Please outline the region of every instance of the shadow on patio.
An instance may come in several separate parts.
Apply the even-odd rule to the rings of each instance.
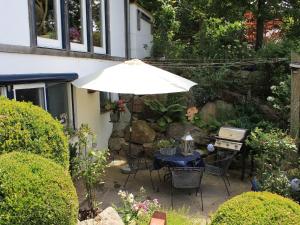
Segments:
[[[203,198],[204,204],[204,212],[201,211],[201,203],[200,194],[196,197],[194,191],[189,196],[189,192],[184,190],[176,190],[174,194],[174,209],[189,208],[189,213],[192,217],[203,218],[203,225],[205,222],[213,212],[215,212],[218,206],[230,198],[237,195],[250,190],[251,186],[250,183],[246,178],[244,182],[240,180],[240,172],[232,170],[230,172],[230,180],[231,184],[230,188],[231,196],[228,198],[224,184],[221,178],[216,176],[205,174],[204,175],[202,183]],[[102,204],[101,208],[105,208],[113,204],[117,206],[120,202],[118,192],[122,187],[127,176],[120,172],[121,167],[127,162],[121,158],[118,158],[113,161],[107,171],[105,177],[105,183],[104,187],[99,188],[97,192],[97,200],[103,203]],[[154,192],[152,188],[148,170],[140,170],[137,174],[135,178],[131,177],[125,189],[133,194],[137,193],[142,186],[147,190],[147,196],[153,199],[157,198],[162,206],[162,208],[171,208],[171,194],[170,196],[171,189],[169,183],[163,181],[160,183],[156,172],[152,173],[154,184],[159,186],[159,192]],[[79,181],[76,185],[81,205],[84,209],[85,206],[83,186]],[[161,169],[161,176],[164,171]]]

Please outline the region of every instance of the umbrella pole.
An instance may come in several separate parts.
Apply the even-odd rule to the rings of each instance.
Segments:
[[[134,99],[134,95],[132,95],[131,102],[131,107],[130,112],[131,110],[130,114],[131,113],[129,125],[129,142],[128,157],[128,163],[130,167],[131,165],[129,164],[133,163],[130,161],[132,161],[132,157],[131,153],[132,147],[131,141],[132,137],[132,129],[133,115]]]

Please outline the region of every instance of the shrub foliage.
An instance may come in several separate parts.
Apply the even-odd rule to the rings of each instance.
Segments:
[[[2,153],[16,151],[23,151],[35,153],[54,160],[67,168],[69,165],[68,143],[67,138],[64,134],[62,125],[57,121],[48,113],[39,107],[32,105],[31,103],[19,102],[13,100],[9,100],[5,98],[0,98],[0,154]]]
[[[35,225],[48,225],[52,224],[69,225],[73,225],[77,224],[78,206],[76,191],[67,170],[53,161],[31,153],[13,152],[0,155],[0,225],[9,225],[13,224],[20,225],[26,224]]]
[[[219,225],[223,224],[238,225],[253,225],[257,224],[261,225],[266,224],[294,225],[299,224],[300,218],[300,206],[296,203],[289,199],[278,195],[267,192],[249,192],[240,195],[233,198],[221,205],[217,211],[213,216],[211,225]]]

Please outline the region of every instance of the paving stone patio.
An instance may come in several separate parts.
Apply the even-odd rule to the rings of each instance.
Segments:
[[[203,224],[207,224],[205,221],[209,220],[210,215],[215,212],[218,206],[230,198],[237,195],[250,190],[251,186],[249,180],[241,181],[239,176],[240,174],[236,171],[230,171],[230,180],[231,184],[230,188],[231,196],[228,197],[223,181],[220,177],[204,174],[202,185],[204,207],[204,211],[201,210],[201,199],[199,193],[197,197],[193,191],[190,195],[188,191],[176,190],[174,198],[174,209],[189,208],[189,214],[193,217],[203,218]],[[111,165],[107,170],[104,187],[99,187],[97,194],[97,199],[102,202],[102,207],[103,209],[112,205],[112,204],[119,205],[119,198],[117,194],[122,187],[127,176],[127,175],[121,173],[120,169],[126,162],[122,159],[117,159],[111,163]],[[147,195],[152,198],[157,198],[161,204],[163,208],[170,208],[171,206],[170,186],[168,182],[162,182],[160,183],[156,172],[153,172],[153,178],[154,182],[159,188],[159,192],[153,191],[151,184],[149,173],[146,169],[142,171],[139,171],[135,178],[131,178],[125,189],[132,193],[137,193],[142,185],[147,191]],[[85,206],[84,195],[84,189],[81,183],[77,181],[76,186],[82,208]]]

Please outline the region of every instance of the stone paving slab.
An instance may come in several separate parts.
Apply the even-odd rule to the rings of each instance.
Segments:
[[[245,181],[240,181],[238,173],[232,173],[230,177],[231,186],[229,187],[232,196],[228,197],[223,181],[220,177],[204,174],[202,185],[204,207],[204,211],[201,210],[201,199],[199,193],[197,197],[193,191],[190,195],[188,191],[176,190],[174,194],[174,209],[188,208],[190,216],[204,219],[206,222],[212,214],[217,210],[218,206],[230,198],[237,195],[250,190],[251,186],[249,181],[245,179]],[[108,207],[112,204],[117,205],[120,203],[119,198],[117,194],[123,185],[127,175],[121,173],[120,170],[125,162],[121,160],[115,160],[107,170],[105,178],[105,183],[104,187],[100,187],[97,193],[97,199],[102,202],[102,208]],[[132,193],[137,193],[142,186],[145,188],[149,197],[158,199],[163,208],[171,208],[170,185],[166,182],[161,182],[160,184],[156,171],[152,174],[155,185],[159,187],[159,192],[153,191],[151,184],[149,173],[146,169],[142,171],[139,171],[135,178],[132,177],[127,184],[126,190]],[[79,181],[76,186],[81,204],[81,208],[85,206],[83,187]],[[161,175],[163,175],[163,171],[161,171]]]

